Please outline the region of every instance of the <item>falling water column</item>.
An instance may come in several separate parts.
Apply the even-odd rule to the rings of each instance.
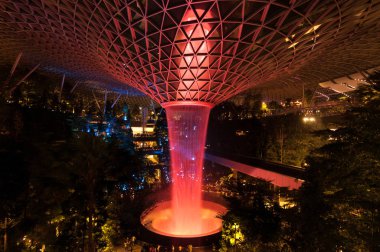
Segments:
[[[171,164],[172,192],[172,220],[170,224],[171,233],[178,235],[189,236],[202,233],[202,219],[201,215],[202,203],[201,187],[202,183],[202,174],[205,142],[209,115],[212,104],[203,102],[183,101],[178,102],[169,102],[162,105],[166,110],[168,125],[170,150]]]

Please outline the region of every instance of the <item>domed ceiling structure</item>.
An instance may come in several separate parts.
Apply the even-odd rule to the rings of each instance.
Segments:
[[[194,1],[172,0],[119,0],[79,1],[71,0],[61,1],[39,0],[19,1],[3,0],[0,4],[0,55],[3,61],[12,62],[20,50],[31,64],[41,63],[48,70],[69,73],[75,78],[94,79],[118,86],[129,85],[140,90],[159,103],[178,100],[192,100],[218,103],[244,90],[255,87],[266,92],[279,90],[285,92],[300,88],[300,84],[313,84],[371,67],[380,65],[378,54],[380,50],[379,1],[349,0],[250,0],[241,1],[225,0],[221,1],[211,0]]]
[[[29,64],[41,64],[44,69],[60,73],[79,79],[95,80],[114,90],[131,86],[146,94],[167,109],[171,164],[172,197],[161,213],[155,212],[149,216],[157,216],[154,227],[158,232],[178,237],[198,237],[215,233],[221,229],[221,220],[203,213],[215,213],[214,208],[207,208],[211,204],[202,200],[202,172],[205,141],[210,110],[213,106],[249,88],[261,89],[265,92],[272,90],[287,93],[300,89],[300,85],[314,83],[380,65],[380,54],[379,0],[368,1],[356,0],[162,0],[1,0],[0,5],[0,55],[2,61],[11,62],[21,52]]]

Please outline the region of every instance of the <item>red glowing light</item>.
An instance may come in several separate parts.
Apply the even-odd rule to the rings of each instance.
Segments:
[[[176,39],[177,41],[181,41],[185,40],[183,55],[180,61],[179,67],[180,79],[178,89],[177,98],[181,100],[181,97],[194,98],[199,98],[199,89],[203,87],[209,81],[201,79],[205,72],[209,67],[209,62],[208,57],[209,51],[212,47],[213,43],[207,39],[207,37],[212,27],[207,23],[199,23],[193,24],[197,19],[196,15],[204,15],[204,18],[212,18],[213,16],[209,10],[204,14],[204,10],[198,9],[194,12],[191,8],[187,11],[182,19],[182,27],[185,32],[177,34]]]
[[[202,173],[204,154],[204,149],[209,115],[212,105],[208,103],[198,102],[189,102],[184,101],[180,102],[169,102],[162,105],[166,110],[168,125],[171,162],[172,192],[172,221],[170,229],[172,233],[184,235],[198,233],[202,233],[202,220],[201,216],[202,202],[201,192],[202,178]]]
[[[2,59],[10,59],[20,52],[24,55],[22,60],[31,64],[41,63],[44,68],[60,73],[70,73],[72,77],[89,81],[88,85],[95,86],[92,80],[98,80],[110,88],[122,88],[130,84],[159,103],[178,101],[201,101],[217,104],[244,90],[255,86],[273,95],[272,99],[289,97],[303,84],[314,84],[326,79],[334,79],[339,69],[343,75],[353,70],[353,66],[342,69],[341,62],[351,62],[353,57],[358,67],[363,69],[369,65],[379,65],[379,47],[372,41],[378,41],[377,27],[379,11],[372,8],[375,1],[364,1],[346,0],[347,4],[338,4],[346,1],[318,1],[314,0],[298,1],[216,1],[212,0],[194,1],[120,1],[116,0],[78,1],[31,0],[27,1],[0,1],[0,49]],[[209,107],[183,103],[183,106],[168,106],[170,145],[177,148],[171,150],[173,178],[173,209],[175,217],[173,228],[184,232],[195,225],[194,229],[199,230],[200,220],[192,220],[199,217],[201,171],[203,156],[203,149]],[[199,122],[199,132],[195,133],[191,141],[185,141],[179,133],[189,131],[188,125]],[[276,181],[283,179],[269,172],[255,170],[253,175]],[[186,159],[189,153],[194,154],[195,161]],[[355,47],[355,58],[347,50]],[[181,115],[183,122],[175,120],[174,115]],[[361,9],[359,15],[353,15],[353,11]],[[282,184],[289,184],[293,181],[283,180]],[[296,188],[299,182],[289,185]],[[268,90],[277,90],[274,94]]]
[[[300,91],[301,84],[312,84],[336,77],[339,63],[354,59],[357,68],[363,69],[371,65],[379,65],[378,53],[380,49],[374,41],[378,41],[379,33],[374,30],[378,22],[379,10],[372,6],[374,1],[364,1],[346,0],[347,4],[342,5],[335,1],[318,1],[314,0],[296,1],[264,1],[260,0],[242,1],[217,1],[213,0],[191,1],[158,1],[154,0],[134,1],[106,0],[92,1],[88,0],[74,1],[31,0],[27,1],[0,1],[0,50],[2,62],[13,61],[18,52],[23,52],[22,61],[34,66],[40,62],[44,69],[60,73],[66,73],[68,77],[89,81],[88,85],[93,86],[95,79],[106,87],[117,90],[128,85],[135,87],[159,103],[180,100],[190,100],[219,103],[246,89],[256,86],[267,99],[278,99],[293,96]],[[352,67],[340,68],[341,75],[353,72]],[[355,58],[346,52],[355,47]],[[353,14],[353,10],[360,10],[359,14]]]
[[[173,219],[172,202],[168,201],[157,203],[154,207],[147,210],[142,214],[141,219],[141,223],[149,230],[162,235],[174,237],[188,238],[206,236],[214,234],[221,231],[222,225],[222,219],[214,217],[225,213],[227,209],[223,206],[213,202],[207,201],[202,201],[202,207],[200,210],[201,216],[197,218],[201,221],[201,231],[192,229],[190,225],[185,231],[182,229],[173,229],[172,227]]]

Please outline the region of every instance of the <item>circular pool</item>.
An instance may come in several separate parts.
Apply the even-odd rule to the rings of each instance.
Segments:
[[[180,238],[193,238],[209,236],[220,232],[222,228],[222,219],[217,217],[224,214],[227,209],[222,205],[209,201],[202,201],[202,207],[200,212],[201,226],[197,227],[190,226],[186,228],[178,228],[174,220],[171,201],[164,201],[156,204],[152,207],[143,212],[140,219],[143,226],[150,231],[159,235]]]

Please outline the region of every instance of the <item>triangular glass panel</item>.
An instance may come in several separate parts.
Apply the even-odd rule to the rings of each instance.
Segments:
[[[195,78],[191,71],[192,70],[189,70],[185,72],[182,78],[183,79],[194,79]]]
[[[182,19],[182,22],[189,22],[197,20],[197,16],[195,12],[194,12],[192,8],[188,8],[185,12],[185,13]]]
[[[167,9],[167,11],[171,18],[178,24],[182,21],[182,17],[183,17],[185,12],[187,8],[186,6],[180,6],[182,7],[172,8]]]
[[[194,81],[190,80],[183,80],[183,82],[182,80],[183,84],[186,88],[186,89],[190,90],[192,87],[194,83]]]
[[[194,40],[189,43],[189,45],[190,43],[193,48],[193,50],[195,53],[199,51],[198,50],[204,42],[201,40]]]

